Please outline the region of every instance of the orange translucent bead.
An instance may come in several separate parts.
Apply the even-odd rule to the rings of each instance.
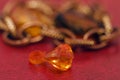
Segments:
[[[30,53],[29,58],[29,62],[33,64],[39,64],[43,63],[45,59],[44,60],[45,53],[40,51],[34,51]]]
[[[70,46],[66,44],[63,44],[61,45],[56,48],[54,48],[56,49],[51,52],[47,54],[46,58],[49,63],[50,63],[56,68],[62,71],[64,71],[68,70],[71,66],[73,58],[73,54],[72,50]]]
[[[39,63],[37,64],[44,62],[46,62],[50,64],[55,68],[61,71],[65,71],[69,69],[71,67],[74,56],[72,50],[70,46],[66,44],[63,44],[59,45],[59,46],[55,48],[56,49],[50,52],[44,56],[41,56],[42,55],[41,51],[40,53],[31,52],[33,53],[30,54],[29,61],[33,64]],[[38,54],[37,56],[39,57],[33,56],[37,54]],[[43,58],[44,57],[44,60]]]

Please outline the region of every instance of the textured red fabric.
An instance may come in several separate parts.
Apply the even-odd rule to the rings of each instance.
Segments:
[[[45,39],[44,41],[34,44],[29,45],[24,47],[12,47],[7,45],[3,43],[1,35],[0,36],[0,80],[120,80],[120,44],[119,40],[115,40],[115,42],[108,47],[105,48],[100,50],[92,51],[84,51],[79,48],[76,48],[75,53],[75,57],[73,61],[73,65],[71,69],[65,72],[61,73],[54,72],[52,71],[48,68],[44,66],[40,66],[36,67],[28,63],[28,56],[30,52],[34,50],[50,51],[56,47],[52,44],[52,40],[48,39]],[[112,21],[113,25],[117,26],[120,25],[119,21],[120,19],[120,11],[119,7],[120,3],[120,0],[84,0],[84,2],[88,3],[95,2],[97,1],[103,5],[110,14],[112,18]],[[3,11],[1,10],[7,1],[8,0],[0,0],[0,11]],[[58,0],[49,0],[52,1],[57,1],[55,2],[56,4]]]

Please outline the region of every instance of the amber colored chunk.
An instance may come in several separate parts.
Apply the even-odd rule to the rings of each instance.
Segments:
[[[63,44],[61,45],[56,48],[54,48],[56,49],[51,52],[47,54],[49,55],[46,56],[47,61],[53,65],[53,67],[54,67],[59,70],[61,71],[65,71],[69,69],[71,67],[72,63],[72,61],[74,57],[72,50],[70,46],[66,44]]]
[[[43,63],[45,59],[44,58],[45,53],[40,51],[34,51],[30,53],[29,58],[29,62],[33,64],[39,64]]]
[[[35,27],[31,27],[25,30],[26,32],[27,33],[28,33],[33,37],[39,36],[41,31],[40,28],[41,27],[39,27],[33,26]]]
[[[70,46],[66,44],[63,44],[59,45],[59,46],[55,48],[56,49],[50,52],[44,56],[44,53],[39,51],[32,51],[34,52],[30,53],[29,58],[30,63],[35,64],[40,64],[44,62],[46,62],[50,64],[55,68],[61,71],[65,71],[69,69],[71,67],[74,56],[72,50]]]

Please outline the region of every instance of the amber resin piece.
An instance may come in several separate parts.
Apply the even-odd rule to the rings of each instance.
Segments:
[[[30,53],[29,58],[29,62],[33,64],[40,64],[44,62],[46,60],[44,59],[45,53],[44,52],[38,51],[34,51]]]
[[[74,58],[72,50],[70,46],[66,44],[63,44],[59,45],[56,49],[49,53],[48,54],[46,57],[47,61],[53,65],[53,66],[61,71],[65,71],[69,69],[71,66],[73,58]]]
[[[40,64],[44,62],[46,62],[50,64],[55,68],[58,70],[62,71],[66,71],[67,70],[71,67],[72,63],[74,57],[73,52],[71,48],[68,44],[63,44],[59,45],[59,46],[55,48],[56,49],[50,52],[44,56],[44,53],[43,53],[39,51],[34,51],[30,54],[29,59],[30,63],[35,64]]]

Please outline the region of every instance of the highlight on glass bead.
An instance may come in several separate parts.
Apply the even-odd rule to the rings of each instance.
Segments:
[[[44,52],[38,51],[34,51],[30,53],[29,58],[29,62],[32,64],[36,64],[47,63],[51,65],[56,69],[60,71],[65,71],[71,68],[73,59],[74,57],[73,52],[71,48],[68,44],[62,44],[57,47],[52,51],[46,54]]]

